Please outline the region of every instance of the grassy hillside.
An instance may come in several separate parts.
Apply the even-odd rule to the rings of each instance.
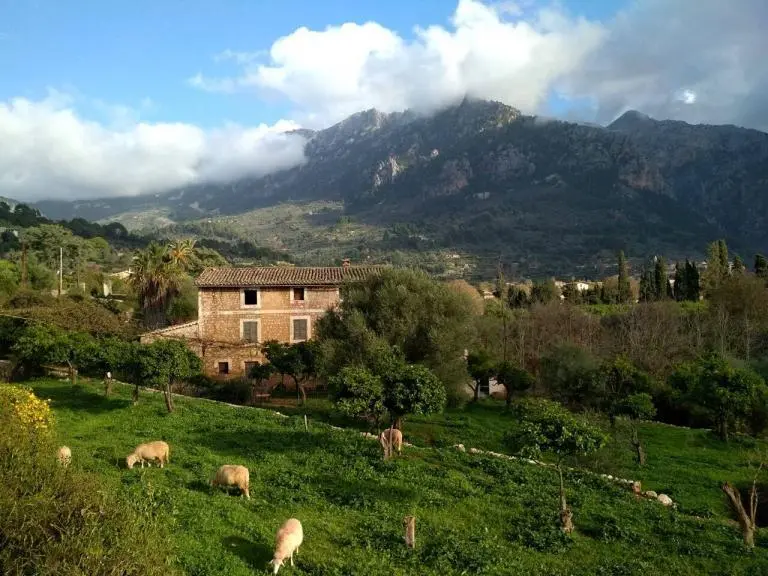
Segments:
[[[75,387],[52,380],[32,383],[39,396],[52,399],[61,442],[73,447],[73,464],[101,474],[106,482],[126,488],[141,482],[149,486],[172,522],[176,559],[187,574],[235,576],[263,572],[270,557],[274,534],[281,521],[295,515],[304,523],[305,539],[295,568],[286,567],[285,574],[343,575],[442,574],[642,575],[768,574],[768,542],[762,539],[752,555],[743,551],[737,529],[714,509],[712,519],[698,519],[652,502],[635,500],[630,493],[588,474],[572,473],[566,479],[578,531],[571,540],[563,537],[556,526],[557,493],[555,476],[549,469],[461,453],[451,449],[406,448],[403,457],[384,463],[375,443],[349,431],[336,431],[312,418],[308,434],[300,417],[280,418],[270,411],[226,406],[192,399],[178,398],[176,413],[167,414],[160,396],[144,393],[138,406],[131,406],[127,387],[107,401],[91,386]],[[712,474],[730,477],[735,460],[726,460],[721,468],[708,446],[686,441],[685,451],[678,454],[679,467],[667,470],[671,494],[676,486],[697,485],[700,469],[688,463],[700,461]],[[251,501],[209,490],[208,482],[218,466],[227,463],[247,465],[251,472]],[[163,438],[171,444],[170,467],[125,470],[121,461],[139,442]],[[456,417],[474,421],[475,413],[436,418],[431,429],[461,436],[463,427]],[[417,549],[409,552],[403,544],[401,521],[407,513],[417,516]],[[654,427],[654,439],[648,438],[651,458],[663,443],[671,456],[679,440],[673,432],[668,442],[661,439],[671,428]],[[406,424],[406,437],[413,432],[424,442],[428,421]],[[489,411],[483,417],[498,423],[487,435],[491,443],[504,423]],[[713,502],[718,502],[717,485],[709,486]],[[474,437],[483,437],[475,424],[468,431]]]

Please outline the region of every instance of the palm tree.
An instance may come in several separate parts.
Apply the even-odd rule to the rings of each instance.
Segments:
[[[168,247],[168,252],[171,259],[175,264],[185,270],[188,269],[195,255],[195,246],[196,240],[189,238],[171,242]]]
[[[144,250],[139,250],[133,258],[129,283],[137,293],[139,302],[143,312],[143,320],[146,328],[155,329],[167,325],[166,313],[172,298],[178,295],[181,282],[183,278],[184,270],[179,258],[174,257],[170,247],[160,245],[152,241]]]

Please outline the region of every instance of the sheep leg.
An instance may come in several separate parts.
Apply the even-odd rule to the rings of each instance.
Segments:
[[[294,554],[292,550],[290,557],[290,561],[292,568],[294,565],[293,554]]]

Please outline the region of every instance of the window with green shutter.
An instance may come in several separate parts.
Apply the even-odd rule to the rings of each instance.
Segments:
[[[258,321],[243,321],[243,341],[251,343],[258,343]]]

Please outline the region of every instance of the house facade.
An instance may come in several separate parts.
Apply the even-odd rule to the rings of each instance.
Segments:
[[[284,267],[206,268],[195,281],[198,288],[198,321],[151,332],[142,336],[142,342],[150,342],[159,338],[176,338],[185,340],[193,351],[202,358],[205,375],[222,378],[243,378],[249,371],[252,363],[264,361],[260,346],[271,339],[286,343],[295,343],[312,339],[317,319],[340,301],[340,288],[344,283],[364,280],[382,269],[378,266],[352,266],[346,263],[340,267]]]

